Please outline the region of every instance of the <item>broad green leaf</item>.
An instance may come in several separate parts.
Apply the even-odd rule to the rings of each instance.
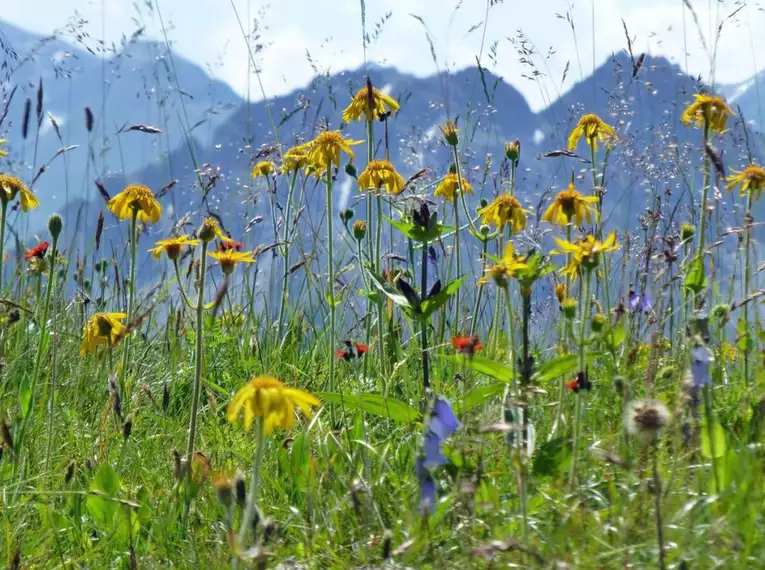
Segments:
[[[477,387],[465,394],[461,400],[458,407],[461,413],[468,411],[490,400],[503,394],[506,385],[502,383],[493,383],[488,385]]]
[[[342,396],[337,393],[315,393],[315,395],[326,403],[337,405],[343,405],[348,408],[355,409],[359,409],[371,414],[390,419],[397,422],[410,422],[419,420],[421,416],[420,412],[413,407],[404,402],[391,398],[387,398],[377,394],[350,394]]]
[[[383,294],[393,301],[397,305],[404,308],[411,309],[411,305],[403,294],[389,284],[379,276],[371,271],[368,271],[373,283],[380,291]]]
[[[19,392],[19,398],[22,415],[25,418],[28,414],[31,403],[31,399],[32,395],[29,375],[25,375],[20,385]]]
[[[726,446],[725,431],[721,425],[715,421],[712,427],[712,440],[710,440],[710,431],[707,426],[705,419],[701,427],[701,447],[702,455],[708,459],[724,457],[726,450]],[[714,442],[714,446],[710,445]]]
[[[117,526],[115,536],[122,544],[128,544],[132,541],[134,541],[140,530],[140,522],[133,508],[122,506],[120,509],[117,519]]]
[[[436,240],[445,232],[454,228],[437,223],[432,227],[426,229],[407,221],[401,220],[396,221],[386,217],[383,217],[388,223],[408,238],[421,243],[432,242]]]
[[[430,317],[433,313],[446,304],[450,297],[456,293],[464,279],[464,275],[448,284],[446,288],[442,290],[434,296],[422,302],[421,308],[424,319]]]
[[[120,480],[114,468],[109,463],[102,463],[97,470],[95,476],[90,485],[90,489],[100,491],[109,496],[115,496],[118,494],[120,486]]]
[[[542,364],[532,378],[533,383],[541,385],[557,378],[571,374],[579,371],[579,356],[575,354],[567,354],[555,358]],[[588,364],[601,357],[601,353],[593,352],[586,353],[585,362]]]
[[[698,294],[706,288],[707,280],[704,270],[703,258],[699,256],[691,261],[687,270],[684,284],[684,288],[689,291]]]
[[[508,383],[512,382],[512,370],[508,365],[502,364],[480,356],[466,357],[460,354],[452,355],[438,355],[438,358],[455,364],[490,377],[501,382]]]
[[[571,456],[571,445],[569,439],[565,437],[558,437],[542,444],[538,449],[534,455],[532,470],[533,474],[540,477],[551,476],[566,470],[570,462]]]

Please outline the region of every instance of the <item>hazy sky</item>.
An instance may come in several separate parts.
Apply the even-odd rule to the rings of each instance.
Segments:
[[[423,24],[412,15],[421,16],[431,37],[440,70],[473,64],[480,53],[482,64],[522,90],[535,109],[543,105],[545,97],[537,84],[523,77],[532,71],[520,62],[512,41],[521,31],[538,53],[533,59],[546,76],[542,85],[550,97],[555,97],[567,62],[571,63],[565,88],[592,71],[593,61],[598,65],[612,52],[626,47],[622,18],[634,39],[634,50],[666,55],[691,72],[710,79],[712,52],[716,49],[716,81],[722,83],[743,82],[764,64],[765,37],[756,31],[765,29],[765,14],[759,2],[740,0],[691,0],[697,21],[680,0],[365,0],[368,32],[373,32],[376,23],[390,13],[377,39],[368,47],[367,60],[395,66],[404,71],[422,75],[436,71]],[[92,37],[116,40],[144,25],[148,36],[162,39],[161,15],[176,50],[189,59],[210,67],[213,74],[230,83],[234,89],[244,94],[248,85],[247,50],[231,2],[249,31],[257,18],[263,51],[257,56],[267,96],[276,95],[305,84],[313,73],[307,52],[318,69],[336,71],[361,65],[364,60],[361,37],[361,0],[273,0],[269,3],[252,0],[5,0],[1,17],[24,28],[46,34],[66,24],[75,12],[88,21],[87,29]],[[253,98],[260,98],[253,82]],[[493,5],[486,17],[487,2]],[[722,22],[718,41],[714,37]],[[494,47],[496,65],[491,58]]]

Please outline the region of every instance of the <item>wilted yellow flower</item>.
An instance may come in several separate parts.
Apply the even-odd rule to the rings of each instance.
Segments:
[[[227,409],[227,418],[230,423],[235,423],[242,409],[243,411],[245,430],[249,430],[255,417],[263,417],[263,428],[265,434],[269,434],[276,427],[287,429],[293,427],[295,420],[295,408],[298,407],[308,419],[312,416],[311,407],[320,405],[319,400],[310,393],[297,389],[288,388],[279,380],[270,376],[259,376],[254,378],[235,395]]]
[[[573,220],[577,226],[581,225],[586,218],[588,223],[592,223],[593,217],[597,220],[597,210],[591,205],[598,202],[597,196],[582,196],[571,183],[566,190],[559,192],[544,214],[542,219],[552,224],[556,224],[565,227]]]
[[[730,191],[737,186],[739,187],[741,196],[745,195],[747,191],[752,192],[754,199],[758,200],[761,196],[762,192],[765,187],[765,169],[759,166],[752,164],[740,172],[736,171],[730,176],[725,179],[728,183],[727,188]]]
[[[455,122],[451,120],[447,120],[445,125],[439,127],[445,139],[449,145],[454,146],[458,145],[458,137],[459,129],[457,129]]]
[[[197,233],[200,239],[205,242],[209,242],[217,237],[217,238],[224,242],[233,242],[234,240],[224,234],[223,233],[218,223],[214,218],[208,217],[203,222]]]
[[[253,251],[247,252],[240,252],[233,249],[227,249],[223,251],[208,252],[208,255],[219,262],[222,270],[224,274],[230,274],[234,269],[237,263],[255,263],[254,253]]]
[[[252,170],[252,178],[257,178],[261,176],[266,177],[270,175],[274,169],[274,164],[270,161],[261,161],[256,163]]]
[[[382,186],[386,187],[387,192],[396,195],[400,194],[403,190],[406,182],[402,176],[398,173],[390,162],[386,160],[374,160],[369,162],[365,169],[358,178],[358,183],[361,189],[374,188],[379,190]]]
[[[459,190],[459,179],[456,173],[450,172],[445,176],[441,182],[436,188],[434,192],[434,196],[443,198],[449,201],[455,201],[458,188]],[[469,194],[474,194],[474,190],[463,176],[462,183],[462,188],[464,193]]]
[[[356,220],[353,225],[353,232],[354,238],[358,241],[363,240],[366,235],[367,229],[367,222],[363,220]]]
[[[515,252],[512,242],[508,242],[504,249],[503,256],[498,263],[485,269],[486,275],[479,281],[480,285],[486,283],[490,277],[501,287],[507,287],[509,278],[515,275],[517,271],[527,268],[528,266]]]
[[[35,195],[31,192],[21,180],[10,175],[0,174],[0,198],[7,203],[15,199],[16,195],[20,195],[20,205],[22,210],[26,212],[39,206],[39,202]]]
[[[3,157],[8,155],[8,151],[1,147],[4,145],[7,143],[7,140],[3,138],[0,138],[0,157]]]
[[[613,128],[602,120],[597,114],[586,114],[581,117],[569,136],[568,143],[569,150],[575,150],[581,137],[584,136],[588,145],[597,151],[598,147],[598,140],[607,144],[611,141],[617,138],[616,134]]]
[[[518,232],[524,230],[526,226],[526,215],[527,211],[523,209],[519,201],[513,195],[505,194],[497,197],[489,204],[477,212],[481,215],[482,224],[493,224],[500,230],[509,224],[512,228],[513,232]]]
[[[562,304],[567,295],[567,288],[565,283],[561,282],[555,286],[555,291],[556,297],[559,303]]]
[[[165,252],[168,258],[175,261],[179,256],[183,246],[197,246],[200,240],[194,239],[190,239],[188,235],[183,235],[157,241],[154,248],[149,249],[148,252],[152,254],[155,259],[159,259],[162,253]]]
[[[299,147],[294,147],[287,150],[282,157],[282,162],[281,171],[284,173],[293,172],[306,167],[308,164],[308,153],[306,150]]]
[[[359,90],[353,98],[350,104],[343,112],[343,121],[347,123],[355,120],[360,121],[363,115],[367,121],[370,122],[385,114],[387,111],[394,112],[399,109],[399,105],[397,101],[389,96],[372,87],[370,92],[369,86],[365,86]]]
[[[160,219],[162,208],[148,187],[141,185],[128,185],[125,189],[110,199],[107,205],[108,209],[120,219],[132,220],[133,216],[137,214],[139,220],[145,223],[149,222],[156,224]]]
[[[552,250],[550,253],[554,255],[559,254],[571,255],[569,261],[561,273],[569,275],[575,278],[579,272],[581,266],[588,270],[596,269],[600,261],[600,254],[618,250],[619,246],[616,240],[615,232],[611,232],[603,242],[598,241],[593,235],[587,235],[585,239],[577,241],[573,243],[554,237],[553,238],[561,250]]]
[[[83,340],[80,350],[80,355],[85,356],[87,352],[95,352],[98,345],[102,344],[115,345],[125,335],[127,330],[124,324],[119,321],[127,317],[126,313],[95,313],[88,321],[84,329]]]
[[[519,161],[521,149],[521,144],[520,140],[516,140],[505,143],[504,147],[506,156],[511,162],[516,163]]]
[[[698,93],[694,95],[695,100],[685,110],[681,118],[681,122],[686,125],[690,125],[694,122],[696,127],[701,127],[706,124],[713,131],[720,133],[726,130],[727,116],[735,116],[733,110],[728,106],[723,98],[717,96]]]
[[[356,141],[344,138],[340,131],[323,131],[317,135],[315,139],[296,148],[306,150],[308,154],[308,163],[318,168],[325,168],[329,167],[333,164],[339,167],[341,150],[353,158],[354,154],[350,147],[354,145],[360,144],[364,141]]]

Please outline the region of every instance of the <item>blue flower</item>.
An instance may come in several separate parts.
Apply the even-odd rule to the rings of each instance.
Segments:
[[[628,305],[631,312],[639,311],[646,312],[651,312],[652,306],[646,293],[638,294],[634,291],[630,290],[628,300]]]
[[[420,488],[420,508],[423,513],[428,512],[433,512],[435,506],[436,496],[436,485],[434,479],[425,465],[425,458],[419,457],[415,463],[415,470]]]
[[[453,434],[461,425],[454,412],[449,401],[442,397],[437,397],[434,403],[428,427],[433,432],[442,440]]]
[[[699,388],[711,383],[709,372],[710,364],[714,359],[710,351],[704,345],[699,344],[692,350],[691,357],[691,370],[694,387]]]
[[[432,430],[428,429],[425,435],[423,448],[424,454],[424,465],[427,469],[446,463],[446,459],[441,450],[442,439]]]

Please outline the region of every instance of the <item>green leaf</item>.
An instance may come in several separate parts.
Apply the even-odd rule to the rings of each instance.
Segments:
[[[382,417],[398,422],[411,422],[419,420],[421,416],[420,412],[413,407],[404,402],[391,398],[387,398],[377,394],[350,394],[342,396],[337,393],[320,393],[314,394],[326,403],[337,405],[343,405],[349,408],[362,410],[368,413]]]
[[[368,273],[372,279],[373,284],[380,290],[380,292],[389,298],[397,305],[404,308],[411,309],[412,307],[404,295],[394,288],[382,278],[371,271],[368,270]]]
[[[454,229],[437,222],[432,227],[424,228],[410,222],[402,220],[396,221],[386,217],[383,217],[388,223],[408,238],[421,243],[432,242],[438,239],[444,232]]]
[[[684,285],[685,289],[695,294],[698,294],[706,288],[707,280],[704,270],[703,258],[700,255],[691,261],[686,274]]]
[[[752,347],[752,338],[747,321],[742,317],[738,318],[737,327],[737,332],[736,345],[739,350],[745,353],[749,353]]]
[[[540,446],[534,455],[532,470],[533,474],[540,477],[551,476],[565,471],[571,459],[571,447],[569,439],[565,437],[559,437],[546,442]]]
[[[712,427],[712,440],[710,440],[710,431],[707,426],[706,420],[703,419],[701,429],[701,447],[702,455],[708,459],[724,457],[726,450],[726,444],[725,431],[721,425],[715,421]],[[713,447],[710,443],[714,443]]]
[[[22,415],[24,418],[28,415],[31,403],[31,399],[32,395],[29,375],[25,375],[20,385],[19,392],[19,398]]]
[[[512,382],[512,371],[510,367],[480,356],[467,357],[460,354],[452,355],[438,355],[438,358],[455,364],[485,375],[504,383],[508,383]]]
[[[421,309],[424,318],[428,318],[436,311],[446,304],[450,297],[454,295],[458,290],[465,277],[463,276],[448,284],[446,288],[442,290],[434,296],[422,302]]]
[[[120,485],[119,477],[113,467],[107,463],[102,463],[99,467],[94,478],[91,483],[90,489],[100,491],[109,496],[116,496],[119,491]]]
[[[555,358],[542,364],[532,378],[533,383],[541,385],[557,378],[571,374],[579,371],[579,356],[575,354],[567,354]],[[585,362],[588,364],[601,357],[601,353],[591,352],[586,355]]]
[[[502,383],[493,383],[488,385],[477,387],[465,394],[460,401],[458,408],[462,414],[490,400],[503,394],[506,386]]]

